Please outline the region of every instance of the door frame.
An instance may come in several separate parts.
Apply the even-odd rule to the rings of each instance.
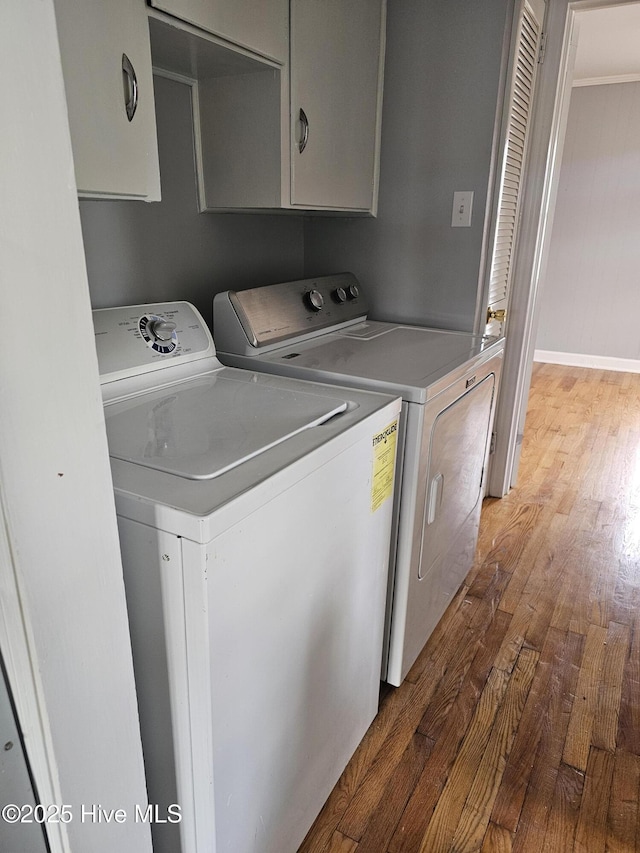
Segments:
[[[561,162],[571,95],[573,71],[578,37],[578,12],[632,4],[639,0],[554,0],[549,4],[544,29],[546,36],[544,61],[540,69],[532,121],[529,159],[524,180],[522,214],[515,253],[503,371],[495,422],[496,442],[488,483],[488,494],[501,498],[516,484],[531,376],[539,311],[539,295],[548,259]]]

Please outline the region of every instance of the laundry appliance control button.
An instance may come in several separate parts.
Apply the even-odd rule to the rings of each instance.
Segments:
[[[359,292],[359,287],[355,284],[349,284],[346,290],[346,295],[349,300],[353,300],[359,297],[360,293]]]
[[[157,341],[170,341],[176,328],[176,323],[162,318],[158,318],[151,321],[149,324],[150,331]]]
[[[171,353],[176,349],[178,342],[176,331],[176,323],[161,316],[153,315],[145,315],[140,318],[138,326],[141,335],[147,346],[156,352],[165,355]]]
[[[314,289],[309,291],[305,295],[305,299],[308,305],[311,309],[315,311],[319,311],[323,308],[324,302],[324,298],[321,292]]]

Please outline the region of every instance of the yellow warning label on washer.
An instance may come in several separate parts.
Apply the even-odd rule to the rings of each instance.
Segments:
[[[397,439],[398,420],[396,419],[381,432],[374,435],[372,440],[373,450],[373,470],[371,504],[372,513],[376,511],[393,492],[394,474]]]

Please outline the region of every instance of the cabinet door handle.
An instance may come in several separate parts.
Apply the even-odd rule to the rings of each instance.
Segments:
[[[302,129],[301,137],[298,143],[299,153],[303,152],[307,144],[309,136],[309,124],[308,119],[303,109],[301,107],[299,113],[299,119]]]
[[[122,58],[122,66],[124,89],[125,108],[128,120],[131,122],[137,109],[138,101],[138,87],[136,74],[133,66],[127,55],[123,53]]]

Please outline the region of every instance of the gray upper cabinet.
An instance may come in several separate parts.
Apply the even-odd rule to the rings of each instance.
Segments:
[[[149,0],[150,5],[193,25],[251,51],[281,62],[285,62],[288,54],[288,7],[287,0]]]
[[[290,0],[291,153],[291,204],[296,207],[376,212],[379,146],[384,51],[385,3],[381,0]]]
[[[145,3],[138,0],[55,0],[55,6],[78,191],[82,197],[138,198],[151,201],[160,199],[160,182],[148,23]]]

